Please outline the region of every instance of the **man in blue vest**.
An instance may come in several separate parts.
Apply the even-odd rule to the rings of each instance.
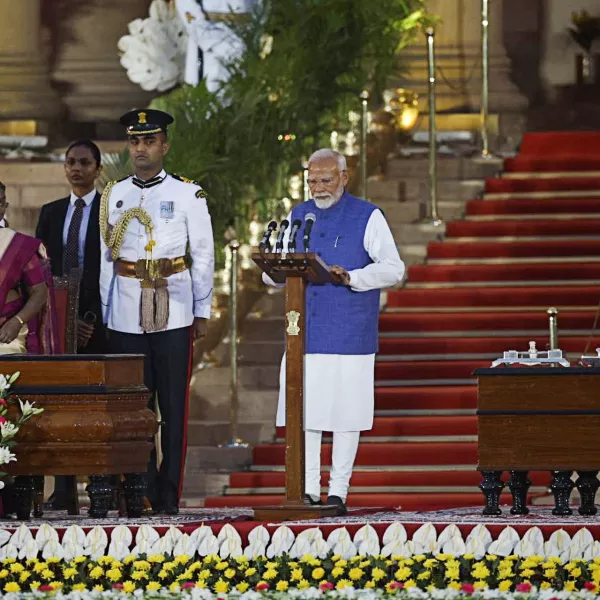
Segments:
[[[320,149],[310,157],[308,165],[308,183],[313,198],[294,207],[288,219],[291,224],[297,218],[303,223],[296,239],[302,239],[306,216],[312,213],[315,218],[310,237],[309,252],[316,252],[340,278],[343,283],[335,284],[308,285],[306,298],[305,395],[305,449],[306,501],[312,504],[321,504],[321,472],[320,456],[322,431],[333,432],[332,461],[327,504],[337,506],[339,515],[346,514],[346,499],[361,432],[372,428],[374,411],[374,371],[375,355],[378,349],[378,320],[381,289],[398,284],[404,276],[405,266],[400,258],[390,229],[381,211],[374,205],[351,195],[345,189],[348,179],[345,156],[329,149]],[[285,355],[280,374],[280,391],[276,426],[285,426]],[[270,278],[264,274],[265,283],[275,285]]]

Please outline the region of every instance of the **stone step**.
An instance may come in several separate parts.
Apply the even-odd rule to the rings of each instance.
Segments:
[[[406,202],[380,201],[377,204],[383,211],[389,224],[393,231],[396,226],[400,226],[406,223],[415,223],[425,218],[428,213],[428,203],[423,201],[419,202]],[[453,200],[442,200],[438,202],[438,214],[445,220],[453,220],[462,218],[465,211],[465,202]]]
[[[188,445],[198,445],[217,446],[221,444],[226,443],[232,438],[231,426],[229,420],[223,420],[219,421],[211,420],[199,420],[193,419],[188,421]],[[275,437],[275,420],[274,413],[269,421],[246,421],[238,423],[237,432],[237,436],[250,445],[272,442]]]
[[[242,341],[238,342],[238,363],[240,366],[253,365],[275,365],[279,366],[284,350],[284,339],[282,334],[279,340],[268,341],[264,340]],[[222,362],[223,367],[230,365],[229,343],[224,341],[223,346],[225,350]]]
[[[408,245],[426,245],[432,241],[441,241],[445,233],[445,226],[440,226],[436,227],[428,224],[404,224],[394,232],[395,241],[399,246]]]
[[[249,315],[249,319],[283,315],[285,311],[285,294],[283,288],[277,288],[267,287],[267,291],[254,305]],[[242,332],[244,331],[242,326]]]
[[[274,420],[276,412],[279,382],[279,366],[269,366],[241,367],[239,371],[241,385],[238,390],[238,416],[239,422],[250,422]],[[229,384],[217,386],[208,386],[195,390],[194,399],[190,402],[189,413],[190,420],[228,421],[230,412],[230,395]],[[247,385],[243,385],[250,378],[246,376],[249,371],[255,374],[259,378],[264,378],[264,381],[260,381],[262,388],[249,389]]]
[[[199,445],[200,446],[188,446],[186,458],[186,478],[192,479],[202,472],[223,473],[228,473],[232,471],[243,470],[250,468],[252,457],[252,449],[249,447],[223,447]]]
[[[418,265],[424,263],[427,256],[427,244],[405,244],[398,247],[401,259],[402,259],[406,266]]]
[[[484,179],[498,176],[503,167],[503,159],[485,160],[461,157],[452,158],[448,157],[439,157],[436,164],[437,174],[440,179],[458,180],[473,179]],[[410,158],[394,158],[389,161],[386,172],[386,179],[393,180],[402,180],[414,178],[427,179],[429,167],[429,158],[417,157]]]
[[[405,187],[404,182],[389,178],[384,179],[369,179],[367,186],[367,194],[370,201],[377,203],[380,201],[388,201],[403,200],[405,196]]]
[[[464,180],[438,179],[437,192],[438,201],[456,201],[465,202],[480,197],[483,192],[485,185],[485,181],[476,179],[472,180]],[[420,201],[425,202],[429,202],[429,187],[427,178],[421,179],[412,179],[404,181],[404,200],[408,202]]]
[[[199,506],[203,506],[203,498],[211,496],[219,496],[224,494],[229,483],[229,472],[219,473],[200,471],[190,468],[188,462],[184,478],[181,506],[191,505],[195,507]]]
[[[244,342],[257,341],[267,341],[284,343],[284,331],[285,321],[282,311],[279,315],[275,315],[268,317],[257,318],[249,317],[245,321],[242,332],[242,338]]]

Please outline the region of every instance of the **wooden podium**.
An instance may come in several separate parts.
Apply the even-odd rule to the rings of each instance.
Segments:
[[[316,253],[256,253],[251,257],[261,270],[278,283],[286,283],[285,293],[286,341],[286,427],[285,478],[286,486],[285,499],[280,506],[260,507],[254,510],[255,519],[262,521],[278,521],[298,519],[311,519],[336,515],[336,506],[327,506],[309,505],[304,501],[305,491],[303,412],[304,396],[303,382],[304,378],[305,318],[305,298],[307,282],[316,283],[331,283],[340,281],[338,277],[330,272],[328,267]]]

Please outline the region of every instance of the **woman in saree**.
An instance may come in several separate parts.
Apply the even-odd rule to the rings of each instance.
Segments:
[[[51,280],[40,241],[32,237],[18,233],[7,227],[0,227],[0,354],[33,353],[54,353],[56,346],[56,328],[51,325],[54,319],[51,309]],[[2,222],[8,206],[5,187],[0,181],[0,222]]]

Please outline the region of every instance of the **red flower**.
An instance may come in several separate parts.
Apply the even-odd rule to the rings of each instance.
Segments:
[[[7,403],[6,399],[2,398],[0,398],[0,405],[7,407]]]
[[[516,588],[516,592],[524,593],[528,593],[531,591],[532,587],[531,583],[524,582],[522,583],[517,584]]]
[[[464,583],[461,587],[461,591],[467,594],[472,594],[475,592],[475,588],[473,584],[468,583]]]
[[[6,423],[7,419],[5,417],[1,416],[0,417],[0,424]]]
[[[192,582],[184,582],[186,583],[182,583],[180,586],[181,589],[189,589],[195,587],[195,584]]]
[[[115,583],[112,585],[112,589],[122,590],[124,586],[120,583]]]
[[[397,590],[403,589],[404,585],[402,582],[393,581],[388,584],[389,589],[399,589]]]
[[[584,588],[585,589],[591,591],[595,591],[597,587],[595,583],[591,582],[585,582],[583,586]]]
[[[267,591],[269,588],[270,587],[268,583],[263,582],[256,585],[256,591]]]
[[[52,586],[48,585],[42,585],[37,589],[41,592],[53,592],[54,590],[54,588]]]
[[[330,582],[326,581],[319,583],[319,589],[323,591],[331,590],[334,589],[334,584]]]

